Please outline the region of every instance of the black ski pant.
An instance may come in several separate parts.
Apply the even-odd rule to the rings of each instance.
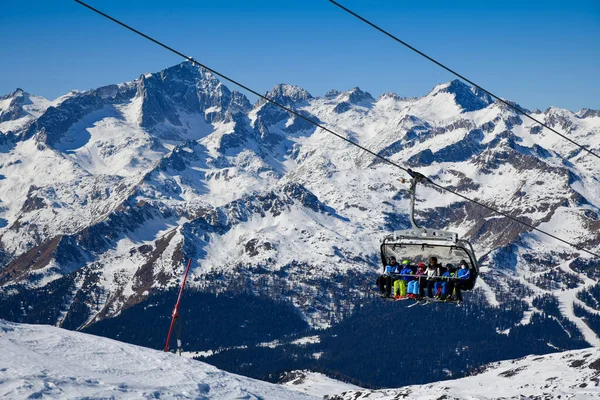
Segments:
[[[428,280],[427,283],[427,296],[430,298],[434,297],[433,296],[433,292],[435,281],[436,280]]]
[[[425,289],[427,282],[426,278],[421,278],[423,277],[419,278],[419,297],[424,297]]]
[[[387,275],[381,275],[377,280],[378,286],[379,284],[380,293],[386,293],[390,297],[391,293],[393,285],[393,280],[391,276]]]
[[[456,298],[458,301],[462,301],[463,300],[461,290],[462,286],[464,286],[464,282],[459,282],[461,281],[454,283],[455,294]]]
[[[447,282],[446,290],[447,296],[453,296],[453,292],[455,288],[455,281],[451,279]]]

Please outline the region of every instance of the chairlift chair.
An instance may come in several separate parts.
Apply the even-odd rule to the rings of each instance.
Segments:
[[[421,227],[415,222],[414,214],[416,186],[426,178],[422,175],[414,171],[410,171],[412,178],[409,192],[411,196],[410,209],[410,219],[412,228],[393,232],[382,239],[381,248],[381,259],[384,270],[390,257],[394,257],[400,262],[405,259],[409,259],[413,265],[423,261],[426,265],[430,257],[436,257],[442,265],[450,263],[457,267],[462,259],[466,261],[470,270],[470,278],[462,285],[462,290],[472,290],[479,274],[479,268],[476,255],[472,245],[468,240],[459,238],[457,233],[449,231]]]

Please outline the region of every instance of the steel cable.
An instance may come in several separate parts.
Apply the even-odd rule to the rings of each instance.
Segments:
[[[510,102],[503,99],[489,91],[478,85],[474,82],[426,54],[370,21],[342,5],[334,0],[328,0],[328,1],[367,24],[389,37],[444,69],[466,82],[489,95],[498,101],[521,114],[540,125],[570,142],[576,146],[599,159],[600,159],[600,156],[591,150],[584,146],[579,144],[565,135],[557,131],[541,121],[535,118],[520,108]]]
[[[381,160],[408,173],[415,179],[422,179],[434,186],[439,188],[505,217],[575,248],[596,257],[600,258],[600,255],[545,231],[506,213],[495,209],[476,200],[471,199],[449,188],[434,182],[429,178],[409,168],[406,168],[395,162],[355,142],[290,108],[252,89],[238,81],[223,74],[201,63],[177,50],[108,15],[101,11],[79,0],[73,0],[81,5],[139,35],[197,65],[251,93],[264,100],[296,116],[364,151]]]

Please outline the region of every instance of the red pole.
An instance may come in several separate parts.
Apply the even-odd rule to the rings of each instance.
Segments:
[[[182,283],[180,289],[177,301],[172,313],[172,318],[169,330],[165,347],[164,352],[168,352],[169,348],[169,345],[173,329],[175,322],[178,317],[178,312],[182,295],[185,285],[191,264],[191,258],[190,258],[187,265]]]

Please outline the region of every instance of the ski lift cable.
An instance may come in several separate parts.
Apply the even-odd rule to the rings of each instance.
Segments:
[[[498,214],[568,245],[600,259],[600,254],[597,254],[578,245],[570,242],[499,210],[463,195],[449,188],[434,182],[429,178],[422,174],[409,168],[405,167],[355,142],[290,108],[254,90],[240,82],[203,64],[175,49],[149,36],[126,24],[87,4],[80,0],[73,0],[85,7],[135,33],[197,65],[251,93],[264,100],[313,125],[333,135],[383,161],[386,163],[402,170],[409,174],[413,179],[417,179],[422,183],[426,182],[442,190],[446,191]]]
[[[581,145],[565,135],[552,128],[545,123],[539,120],[510,102],[503,99],[482,87],[466,77],[407,43],[379,26],[347,8],[334,0],[328,0],[334,5],[343,10],[394,40],[420,55],[473,86],[489,95],[498,101],[540,125],[570,142],[576,146],[599,159],[600,159],[600,156],[585,146]]]

